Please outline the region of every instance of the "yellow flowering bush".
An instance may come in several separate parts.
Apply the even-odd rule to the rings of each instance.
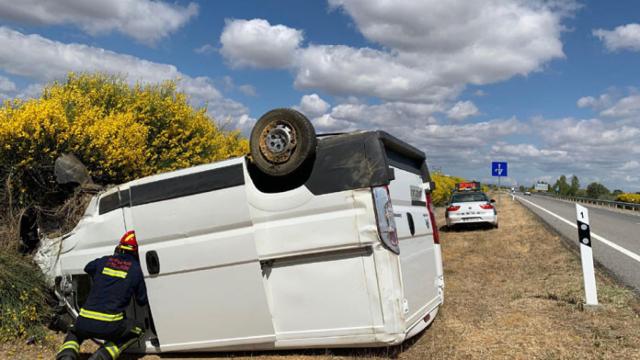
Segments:
[[[0,110],[0,180],[10,179],[13,193],[18,193],[20,202],[41,201],[45,195],[59,191],[53,176],[53,163],[61,153],[73,153],[86,165],[95,181],[104,184],[122,183],[135,178],[242,155],[248,152],[248,141],[237,132],[227,132],[220,129],[206,113],[206,109],[194,109],[188,102],[186,95],[177,91],[175,82],[171,81],[153,85],[130,85],[122,78],[101,74],[70,74],[64,82],[54,82],[45,87],[39,99],[5,101]]]
[[[640,204],[640,194],[624,193],[622,194],[621,194],[616,197],[616,201],[617,201]]]
[[[455,188],[456,183],[467,181],[465,179],[458,177],[445,175],[440,172],[435,172],[431,174],[432,181],[435,182],[435,190],[432,194],[432,200],[434,204],[438,206],[446,204]]]

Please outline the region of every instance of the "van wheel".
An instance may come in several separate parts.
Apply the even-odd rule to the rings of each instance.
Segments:
[[[316,145],[316,135],[312,124],[305,116],[296,110],[283,108],[271,110],[262,116],[253,127],[250,138],[250,151],[253,162],[262,172],[272,176],[283,176],[291,173],[300,167],[305,160],[315,153]]]

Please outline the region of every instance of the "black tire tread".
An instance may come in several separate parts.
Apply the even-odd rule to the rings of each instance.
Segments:
[[[252,161],[259,170],[270,176],[284,176],[293,172],[301,166],[303,162],[313,155],[315,152],[317,141],[314,127],[308,119],[302,114],[294,109],[284,108],[278,108],[270,111],[261,116],[254,126],[251,133],[250,140],[250,152]],[[275,164],[265,159],[260,150],[259,142],[260,140],[260,135],[265,127],[271,122],[283,118],[290,122],[295,129],[297,134],[297,146],[290,160],[281,164]]]

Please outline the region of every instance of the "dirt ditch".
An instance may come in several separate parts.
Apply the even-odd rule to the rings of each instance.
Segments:
[[[141,359],[212,359],[232,357],[242,359],[256,358],[268,360],[367,358],[430,359],[640,359],[640,304],[632,292],[620,286],[605,274],[599,273],[597,281],[601,307],[594,311],[582,308],[583,296],[580,260],[563,246],[559,237],[546,229],[529,211],[505,196],[500,199],[499,209],[500,229],[481,228],[441,232],[445,272],[445,305],[430,328],[402,346],[386,349],[376,349],[303,351],[146,356]],[[62,334],[51,334],[47,344],[31,346],[16,344],[0,344],[0,359],[53,358],[56,346],[61,342]],[[88,344],[83,346],[85,360],[94,346]],[[439,213],[439,224],[444,224],[442,209]]]

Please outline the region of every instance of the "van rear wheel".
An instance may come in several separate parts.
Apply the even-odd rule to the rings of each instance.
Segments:
[[[261,172],[273,176],[285,176],[296,170],[310,157],[315,153],[316,145],[316,135],[312,124],[305,116],[296,110],[283,108],[269,111],[258,120],[252,130],[250,138],[250,151],[253,162]]]

